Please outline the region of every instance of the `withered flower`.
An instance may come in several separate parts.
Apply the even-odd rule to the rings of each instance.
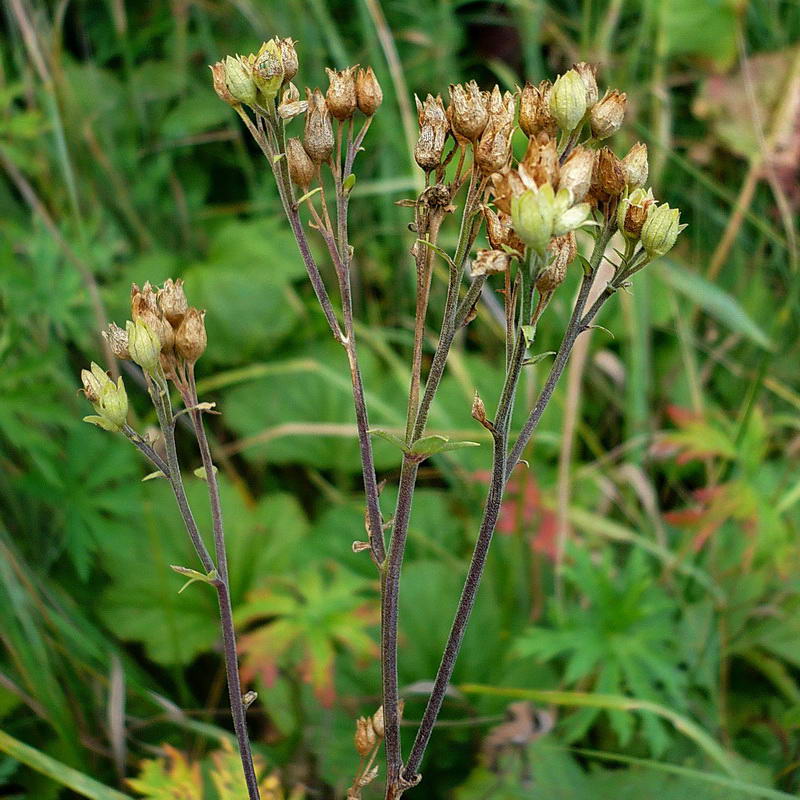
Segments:
[[[491,175],[492,191],[496,207],[505,214],[511,214],[511,202],[512,198],[520,195],[527,189],[516,170],[506,166],[504,169]]]
[[[449,88],[451,102],[448,111],[450,122],[453,132],[468,141],[473,142],[482,134],[489,120],[489,111],[484,95],[474,80],[464,84],[451,84]]]
[[[440,165],[449,129],[449,125],[441,97],[428,94],[423,103],[415,95],[420,131],[414,154],[417,164],[428,173]]]
[[[290,120],[297,116],[306,112],[308,108],[308,103],[304,100],[301,101],[299,91],[293,83],[288,83],[285,88],[280,102],[277,108],[279,116],[285,120]]]
[[[620,231],[625,237],[635,240],[639,239],[644,224],[655,201],[651,189],[646,191],[642,188],[637,188],[621,199],[617,211],[617,224]]]
[[[597,139],[606,139],[618,131],[623,122],[627,101],[626,94],[615,89],[607,91],[603,98],[591,108],[589,116],[593,136]]]
[[[206,348],[207,339],[204,322],[205,311],[190,306],[181,324],[177,331],[175,339],[175,352],[192,365],[202,354]]]
[[[568,188],[572,193],[573,201],[577,203],[583,200],[590,188],[595,160],[595,152],[585,147],[577,146],[570,154],[560,168],[559,188]]]
[[[512,257],[504,251],[495,249],[482,249],[477,251],[476,257],[472,261],[470,272],[472,277],[502,273],[507,271]]]
[[[489,106],[489,119],[475,149],[475,162],[485,175],[491,174],[500,170],[508,163],[512,154],[511,141],[514,129],[515,97],[510,93],[501,94],[499,87],[495,86],[490,97]]]
[[[356,730],[354,738],[355,749],[360,756],[365,757],[371,752],[377,741],[377,737],[370,720],[362,716],[357,719],[356,726]]]
[[[641,142],[636,142],[632,147],[621,162],[627,185],[629,189],[642,187],[647,181],[649,171],[647,146]]]
[[[297,73],[299,65],[297,53],[295,47],[296,42],[290,38],[282,38],[278,42],[283,65],[284,81],[292,81]]]
[[[560,170],[559,157],[555,140],[545,133],[541,133],[536,137],[530,139],[525,155],[519,167],[520,175],[525,182],[540,186],[546,183],[551,183],[555,188],[558,184]]]
[[[521,258],[524,252],[525,246],[521,239],[517,236],[513,229],[513,224],[510,215],[501,211],[497,212],[487,206],[481,207],[486,223],[487,237],[492,248],[496,250],[512,250],[514,254]]]
[[[568,265],[574,260],[577,254],[577,247],[574,233],[570,232],[564,235],[552,238],[547,248],[548,252],[552,254],[552,258],[544,269],[538,275],[536,281],[536,289],[543,295],[550,294],[564,281]]]
[[[587,108],[591,108],[598,100],[599,92],[596,78],[597,70],[597,65],[581,62],[574,65],[573,69],[580,75],[586,89],[586,102]]]
[[[239,101],[230,93],[226,80],[226,71],[225,64],[221,61],[209,66],[212,73],[212,77],[213,87],[219,98],[229,105],[234,106],[239,105]]]
[[[331,114],[340,121],[350,119],[355,112],[357,105],[356,84],[354,74],[356,67],[352,66],[340,71],[325,68],[329,79],[329,87],[326,94],[326,102]]]
[[[382,90],[371,66],[364,69],[359,69],[356,78],[356,90],[357,104],[360,111],[367,116],[373,116],[381,104],[383,99]]]
[[[303,144],[307,154],[316,165],[326,161],[331,155],[334,145],[334,136],[328,107],[325,98],[319,89],[306,89],[308,108],[306,115]]]
[[[303,191],[307,191],[316,171],[313,163],[306,152],[299,138],[294,137],[288,139],[286,143],[286,155],[289,174],[292,181]]]
[[[109,323],[106,330],[101,332],[109,347],[116,358],[126,360],[130,359],[128,347],[128,337],[126,331],[122,329],[114,323]]]
[[[550,110],[549,103],[549,95],[552,88],[550,81],[542,81],[537,87],[527,82],[520,93],[520,104],[519,123],[520,127],[529,138],[534,137],[543,132],[551,136],[555,136],[557,132],[557,123]]]
[[[162,314],[174,329],[181,323],[181,322],[188,308],[188,303],[183,286],[184,282],[181,278],[174,281],[167,278],[162,289],[158,290],[157,295],[157,301],[158,307]]]
[[[596,204],[602,204],[619,197],[625,189],[625,175],[619,158],[609,149],[604,147],[597,152],[592,179],[590,194]]]

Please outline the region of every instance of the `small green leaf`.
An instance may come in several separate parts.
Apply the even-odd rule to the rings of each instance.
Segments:
[[[556,351],[546,351],[535,355],[530,358],[526,359],[523,365],[528,366],[535,365],[549,356],[556,355]]]
[[[450,441],[445,437],[437,434],[433,434],[421,438],[416,441],[412,447],[410,452],[415,455],[426,457],[442,452],[452,451],[469,447],[478,446],[478,443],[469,441]]]
[[[535,338],[536,329],[535,326],[529,325],[523,325],[519,328],[523,334],[526,343],[526,347],[530,347]]]
[[[153,472],[152,472],[147,475],[141,479],[143,483],[144,482],[159,478],[165,478],[167,477],[162,471],[158,470]]]
[[[212,586],[218,578],[218,574],[215,569],[206,574],[190,568],[176,565],[170,565],[170,568],[177,573],[190,578],[181,588],[178,592],[179,595],[192,583],[198,581],[207,583]]]
[[[372,429],[368,432],[372,435],[379,437],[401,449],[404,453],[408,453],[409,449],[405,441],[399,436],[386,430],[378,429]]]
[[[192,471],[194,475],[202,480],[207,480],[205,468],[204,467],[200,467]],[[216,475],[218,471],[217,467],[213,464],[212,469],[214,474]]]
[[[308,199],[312,197],[316,194],[322,191],[321,187],[316,187],[316,188],[306,193],[300,197],[297,201],[298,206],[303,202]]]
[[[352,190],[356,183],[356,176],[353,172],[347,176],[343,184],[342,188],[345,195],[349,194]]]
[[[433,251],[447,262],[451,269],[456,269],[456,265],[450,256],[441,248],[429,241],[424,239],[416,239],[417,243],[424,245]]]

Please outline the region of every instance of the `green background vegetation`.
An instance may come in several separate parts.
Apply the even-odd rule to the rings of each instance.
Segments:
[[[800,4],[775,0],[524,0],[490,3],[340,0],[89,1],[57,4],[7,0],[0,42],[0,680],[0,782],[13,798],[120,797],[84,776],[132,794],[125,781],[170,744],[222,781],[228,715],[213,595],[200,584],[178,596],[181,580],[166,565],[194,563],[171,498],[126,442],[79,422],[89,408],[76,391],[78,369],[101,356],[97,319],[125,322],[129,282],[184,277],[191,303],[208,309],[209,348],[198,365],[201,397],[217,402],[224,415],[211,419],[227,520],[233,597],[243,632],[243,669],[260,698],[249,714],[256,749],[289,787],[305,783],[310,797],[340,797],[355,771],[353,719],[377,706],[376,577],[369,559],[349,547],[365,534],[345,358],[329,339],[264,166],[233,113],[213,95],[207,65],[227,53],[249,52],[274,33],[299,39],[299,86],[324,84],[324,65],[373,64],[387,98],[366,140],[351,208],[361,355],[374,425],[403,424],[413,287],[407,210],[393,205],[418,185],[409,157],[407,92],[445,92],[448,83],[472,78],[502,86],[554,76],[577,59],[601,62],[601,82],[629,92],[629,125],[614,145],[622,153],[638,138],[649,143],[656,195],[682,208],[688,227],[678,248],[609,304],[590,339],[554,398],[530,455],[535,467],[514,482],[443,719],[424,766],[426,798],[786,798],[800,790],[800,684],[798,278],[796,241]],[[426,464],[415,503],[402,595],[401,683],[432,679],[466,568],[486,486],[487,446]],[[473,391],[494,398],[502,368],[502,336],[485,308],[457,346],[431,419],[434,430],[481,439],[469,412]],[[482,738],[520,696],[559,712],[556,729],[530,746],[534,787],[521,782],[521,761],[510,753],[491,774],[480,757]],[[152,798],[177,798],[181,781],[198,789],[200,774],[175,757],[147,765],[137,789]],[[568,316],[576,269],[545,315],[537,348],[551,351]],[[397,451],[379,441],[375,448],[388,516],[399,459]],[[154,421],[132,372],[126,382],[141,428]],[[557,576],[552,556],[558,526],[568,529],[567,565]],[[403,72],[391,75],[379,33],[391,29]],[[543,373],[531,367],[521,392],[529,399]],[[405,717],[418,720],[423,702],[409,694]],[[183,435],[186,474],[200,462]],[[190,490],[204,511],[205,487],[196,480]],[[434,309],[444,286],[434,281]]]

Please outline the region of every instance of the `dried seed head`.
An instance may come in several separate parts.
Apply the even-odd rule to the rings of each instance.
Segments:
[[[301,101],[299,91],[295,85],[291,82],[287,84],[277,108],[279,116],[283,119],[288,121],[306,112],[308,108],[308,103],[304,100]]]
[[[375,733],[378,738],[383,738],[385,732],[384,725],[384,719],[383,706],[381,705],[372,717],[371,720],[372,727]]]
[[[274,101],[284,80],[284,70],[280,40],[275,38],[263,43],[256,56],[253,65],[253,78],[256,85],[268,103]]]
[[[428,94],[423,103],[415,96],[417,106],[420,131],[418,140],[415,146],[414,156],[417,163],[424,171],[429,172],[440,165],[448,133],[450,129],[441,97]]]
[[[351,118],[355,112],[357,105],[356,85],[354,75],[355,65],[340,71],[325,68],[329,79],[329,87],[326,94],[327,105],[332,115],[339,120],[343,121]]]
[[[498,209],[506,214],[510,214],[512,199],[522,194],[526,188],[517,171],[509,167],[507,167],[502,170],[491,175],[492,188],[495,204]]]
[[[360,111],[367,116],[373,116],[381,104],[383,99],[382,90],[371,66],[364,69],[359,69],[356,78],[356,90],[357,104]]]
[[[238,56],[227,56],[224,63],[225,73],[225,83],[231,96],[240,103],[251,105],[255,102],[257,95],[257,88],[254,81],[252,66],[248,59]]]
[[[657,206],[652,206],[641,231],[641,242],[649,258],[653,259],[665,255],[674,245],[679,234],[686,226],[680,224],[680,209],[671,209],[667,203]]]
[[[114,323],[109,323],[106,330],[102,331],[102,336],[107,342],[112,352],[116,358],[125,360],[130,359],[127,333]]]
[[[625,175],[619,158],[608,148],[603,147],[597,154],[592,179],[592,194],[603,200],[619,197],[625,189]]]
[[[573,69],[579,74],[584,84],[586,91],[586,102],[587,108],[591,108],[597,101],[599,96],[599,92],[596,78],[597,70],[597,66],[583,62],[574,65]]]
[[[131,296],[131,316],[134,322],[141,320],[146,323],[152,332],[158,337],[162,350],[167,352],[172,349],[174,342],[174,331],[172,327],[162,314],[158,304],[158,294],[148,281],[141,290],[136,284],[132,285]]]
[[[193,364],[202,354],[206,350],[207,340],[204,322],[205,311],[190,307],[187,311],[181,324],[177,331],[175,339],[175,350],[178,356]]]
[[[577,248],[574,233],[568,233],[564,235],[553,238],[549,244],[547,249],[552,255],[550,262],[539,274],[536,280],[536,289],[543,295],[551,293],[564,281],[568,265],[573,261],[577,254]]]
[[[574,202],[579,202],[583,200],[590,188],[595,159],[595,152],[579,145],[570,154],[560,168],[559,188],[568,188],[572,193]]]
[[[278,40],[283,67],[284,77],[284,81],[291,81],[297,73],[299,65],[298,56],[295,47],[296,42],[289,37]]]
[[[212,77],[213,87],[219,98],[229,105],[234,106],[238,105],[239,101],[235,99],[228,89],[226,78],[226,71],[225,64],[221,61],[209,66],[212,73]]]
[[[501,94],[499,87],[495,86],[490,97],[488,122],[475,148],[474,158],[477,165],[486,176],[503,169],[510,160],[512,153],[511,141],[514,129],[515,97],[510,93]]]
[[[555,140],[545,133],[541,133],[536,137],[530,139],[525,155],[519,167],[520,177],[528,184],[534,184],[539,187],[548,182],[554,187],[558,186],[560,169],[558,153]]]
[[[489,120],[489,111],[483,94],[474,80],[464,84],[451,84],[449,88],[450,102],[448,109],[448,114],[453,133],[472,143],[481,136]]]
[[[316,165],[328,160],[333,150],[334,144],[334,136],[328,107],[325,98],[319,89],[306,89],[308,108],[306,115],[303,144],[307,154]]]
[[[315,167],[305,150],[299,138],[289,138],[286,143],[286,154],[287,162],[290,178],[303,192],[306,192],[315,174]]]
[[[630,190],[637,188],[643,187],[647,181],[649,171],[647,146],[641,142],[637,142],[630,150],[622,160],[622,168],[625,175],[627,185]]]
[[[175,280],[167,279],[164,284],[163,288],[157,292],[157,299],[158,307],[162,315],[169,323],[173,328],[177,328],[180,324],[188,308],[188,302],[183,287],[184,281],[180,279]]]
[[[593,136],[597,139],[604,139],[610,137],[619,130],[623,122],[627,102],[626,95],[615,89],[607,91],[603,98],[592,107],[589,116]]]
[[[549,94],[549,107],[552,114],[560,128],[567,133],[571,133],[582,121],[587,109],[587,96],[586,87],[582,78],[575,70],[570,70],[557,78]]]
[[[126,323],[126,331],[128,339],[128,348],[131,359],[141,367],[146,373],[153,374],[158,371],[162,346],[161,340],[156,332],[144,318],[140,317]]]
[[[477,251],[476,256],[471,265],[471,277],[503,273],[507,271],[510,265],[511,257],[509,254],[501,250],[489,249],[482,249]]]
[[[376,743],[377,737],[370,721],[363,716],[358,718],[356,725],[356,730],[354,738],[355,748],[358,754],[363,757],[368,756]]]
[[[514,251],[510,254],[521,258],[524,252],[525,245],[514,232],[511,217],[501,211],[497,213],[486,205],[481,207],[486,221],[487,237],[492,248],[496,250]]]
[[[550,110],[549,101],[552,84],[548,81],[542,81],[537,87],[527,82],[520,95],[519,126],[528,137],[534,137],[543,132],[555,137],[557,130],[557,123]]]
[[[643,226],[654,203],[652,190],[645,191],[642,187],[635,189],[620,200],[617,211],[617,224],[620,231],[625,237],[634,240],[638,240],[642,231]]]

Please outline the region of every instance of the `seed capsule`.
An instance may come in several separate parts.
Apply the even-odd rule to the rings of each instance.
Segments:
[[[489,120],[489,111],[483,94],[474,80],[464,84],[451,84],[449,90],[451,103],[447,110],[453,132],[468,141],[473,142],[480,137],[486,127]]]
[[[325,98],[319,89],[312,90],[306,88],[308,106],[308,110],[306,114],[303,144],[307,154],[316,165],[328,160],[333,150],[334,144],[334,136],[328,107]]]
[[[599,94],[598,86],[596,80],[597,66],[583,62],[574,65],[573,69],[579,74],[584,84],[586,91],[586,102],[587,108],[591,108],[598,100]]]
[[[574,70],[570,70],[557,78],[550,92],[549,99],[550,111],[563,131],[570,133],[582,122],[587,109],[587,94],[584,82],[580,75]]]
[[[289,138],[286,143],[286,155],[290,178],[303,192],[307,191],[310,184],[314,177],[316,170],[314,164],[309,157],[301,142],[298,138]]]
[[[206,349],[207,339],[204,322],[205,311],[190,307],[177,331],[175,341],[175,350],[178,356],[193,364]]]
[[[383,738],[385,732],[384,727],[384,719],[383,706],[381,705],[372,717],[371,722],[374,732],[378,738]]]
[[[428,94],[423,103],[415,96],[417,106],[420,131],[414,153],[417,164],[428,173],[440,165],[447,136],[450,129],[441,97]]]
[[[557,122],[550,110],[549,101],[552,84],[548,81],[542,81],[537,87],[527,82],[520,95],[520,104],[519,123],[520,127],[529,138],[534,137],[543,132],[551,136],[555,136],[557,132]]]
[[[212,73],[212,77],[213,87],[219,98],[229,105],[234,106],[238,105],[239,101],[235,99],[228,89],[226,78],[226,71],[225,64],[221,61],[209,66]]]
[[[296,75],[299,67],[298,56],[295,47],[296,42],[290,38],[283,38],[278,41],[282,61],[284,77],[285,82],[291,81]]]
[[[536,289],[543,295],[551,294],[565,280],[568,265],[573,261],[577,254],[577,248],[574,233],[569,233],[553,238],[546,249],[552,254],[552,258],[545,268],[540,272],[536,280]]]
[[[625,177],[620,160],[610,149],[603,147],[597,154],[592,180],[592,192],[603,199],[619,197],[625,189]]]
[[[501,211],[507,214],[511,214],[511,206],[513,198],[519,196],[526,191],[526,187],[519,175],[518,171],[507,167],[491,175],[492,187],[492,191],[496,207]]]
[[[559,164],[559,157],[555,140],[545,133],[541,133],[536,137],[530,139],[525,155],[519,167],[520,176],[527,182],[533,182],[537,187],[549,182],[554,187],[558,185],[560,169]]]
[[[637,142],[630,150],[622,160],[621,164],[626,180],[627,185],[629,189],[633,189],[642,187],[646,184],[649,172],[647,145],[641,142]]]
[[[377,738],[375,731],[372,726],[371,722],[364,717],[359,717],[356,723],[356,730],[354,738],[355,747],[358,754],[363,757],[367,756],[376,744]]]
[[[126,391],[121,376],[115,383],[100,366],[93,362],[90,370],[82,370],[81,376],[84,392],[96,411],[97,416],[86,416],[83,421],[89,422],[109,431],[116,432],[122,430],[127,420],[128,404]]]
[[[231,96],[240,103],[251,105],[255,102],[257,95],[257,88],[254,81],[252,66],[248,60],[239,56],[227,56],[224,63],[225,71],[225,82]]]
[[[495,86],[490,97],[488,113],[488,122],[477,144],[474,155],[476,164],[487,176],[504,168],[512,156],[511,140],[514,128],[515,97],[510,93],[501,94],[499,87]]]
[[[283,82],[285,73],[282,58],[281,46],[278,39],[274,38],[262,44],[255,58],[253,68],[253,78],[256,85],[268,103],[274,101]]]
[[[329,79],[329,87],[326,94],[326,102],[331,114],[340,121],[350,119],[355,112],[357,105],[356,85],[354,75],[355,67],[349,67],[340,71],[325,68]]]
[[[627,101],[626,94],[615,89],[606,92],[603,98],[592,107],[589,116],[593,136],[597,139],[604,139],[610,137],[619,130],[623,122]]]
[[[367,116],[373,116],[381,104],[383,99],[382,90],[371,66],[364,69],[359,69],[356,78],[356,90],[357,104],[360,111]]]
[[[649,258],[653,259],[664,255],[672,249],[679,234],[686,226],[680,224],[680,209],[671,209],[667,203],[652,208],[641,230],[641,242]]]
[[[643,226],[654,203],[654,199],[651,190],[646,191],[641,187],[634,190],[620,200],[617,211],[617,224],[620,231],[625,237],[634,240],[639,239]]]
[[[555,216],[555,195],[551,184],[546,184],[538,190],[529,190],[511,200],[511,213],[514,229],[523,241],[542,256],[552,236]]]
[[[168,278],[164,284],[163,288],[158,291],[157,296],[157,302],[160,312],[173,328],[177,328],[180,324],[188,308],[188,303],[183,286],[184,283],[182,279],[173,280]]]
[[[112,352],[116,358],[125,360],[130,359],[128,347],[128,337],[126,331],[120,328],[114,323],[109,323],[106,330],[101,332],[103,337],[107,342]]]
[[[579,202],[584,199],[591,185],[595,159],[595,152],[578,145],[570,154],[560,168],[559,188],[568,188],[572,193],[574,202]]]
[[[501,250],[491,249],[482,249],[477,251],[475,259],[473,259],[470,272],[472,277],[502,273],[507,271],[512,257],[507,253]]]
[[[126,323],[126,331],[128,338],[128,349],[132,360],[140,366],[146,373],[153,374],[157,372],[159,367],[162,348],[162,343],[157,332],[140,316],[136,321]]]
[[[503,250],[507,252],[506,248],[513,251],[515,255],[521,257],[526,247],[514,231],[511,216],[501,211],[497,213],[487,206],[482,206],[482,210],[486,223],[487,237],[491,246],[494,250]]]

